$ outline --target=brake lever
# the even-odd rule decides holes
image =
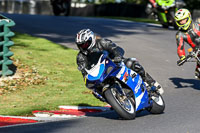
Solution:
[[[177,65],[180,66],[184,64],[184,63],[189,61],[193,56],[194,55],[189,54],[189,56],[188,54],[184,60],[179,60],[177,61]]]

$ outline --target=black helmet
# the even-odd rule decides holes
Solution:
[[[76,36],[76,42],[77,46],[80,50],[82,52],[85,54],[89,53],[88,52],[88,50],[90,50],[95,44],[95,40],[96,38],[93,32],[89,29],[84,29],[80,31],[79,31]]]

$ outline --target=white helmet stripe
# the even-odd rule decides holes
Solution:
[[[76,40],[77,45],[84,43],[88,41],[89,41],[89,45],[88,48],[84,49],[85,50],[88,50],[92,48],[95,44],[95,38],[96,40],[94,33],[89,29],[84,29],[82,30],[77,33]],[[79,50],[83,50],[83,49],[81,49]],[[79,45],[78,47],[80,48]]]

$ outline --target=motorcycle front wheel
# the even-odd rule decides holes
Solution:
[[[117,113],[123,118],[127,120],[135,119],[136,112],[135,111],[135,101],[131,96],[131,98],[120,94],[118,90],[115,88],[109,88],[111,89],[107,89],[104,93],[105,97],[108,102]]]

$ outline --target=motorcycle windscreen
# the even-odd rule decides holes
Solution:
[[[96,67],[94,71],[89,74],[88,73],[87,79],[91,81],[98,80],[100,79],[105,69],[105,65],[103,64],[99,65],[98,67]]]

